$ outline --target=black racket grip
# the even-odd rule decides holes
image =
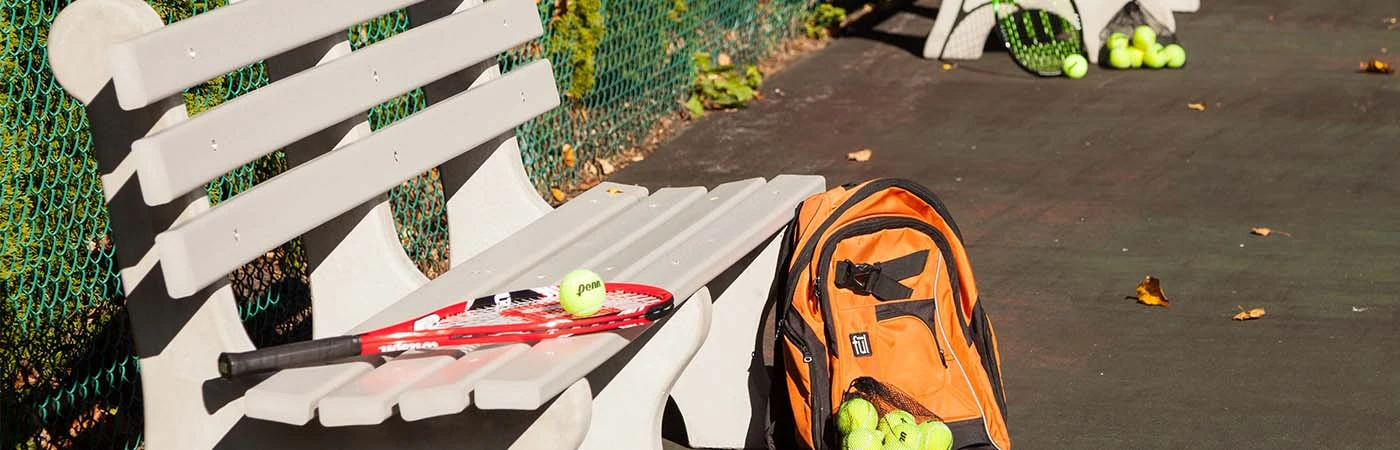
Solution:
[[[219,372],[223,377],[228,378],[259,372],[307,366],[347,357],[357,356],[361,354],[360,339],[356,336],[341,336],[293,343],[238,353],[221,353],[218,360]]]

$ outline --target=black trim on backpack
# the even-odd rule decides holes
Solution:
[[[782,237],[773,281],[770,286],[768,304],[774,308],[775,333],[773,351],[773,367],[770,373],[770,389],[768,415],[768,436],[770,447],[774,449],[794,448],[797,441],[794,417],[785,381],[786,368],[784,361],[786,346],[782,344],[785,331],[785,323],[791,304],[791,290],[783,291],[779,289],[787,285],[788,264],[798,240],[800,231],[797,227],[802,204],[799,203],[789,223],[780,231]]]
[[[973,309],[973,331],[976,335],[975,342],[982,364],[988,374],[996,402],[1001,411],[1003,420],[1006,420],[1007,410],[1003,385],[997,359],[996,349],[992,342],[994,338],[991,328],[990,321],[983,309],[980,299]]]

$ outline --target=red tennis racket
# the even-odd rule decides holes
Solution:
[[[674,307],[672,295],[664,289],[645,285],[625,283],[605,283],[606,296],[601,309],[590,317],[576,318],[561,308],[558,286],[496,294],[448,306],[411,320],[358,335],[318,339],[236,353],[221,353],[218,360],[220,375],[227,377],[259,372],[321,364],[348,357],[464,345],[538,341],[544,339],[647,325],[667,315]]]

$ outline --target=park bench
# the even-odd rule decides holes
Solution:
[[[777,235],[799,201],[826,188],[822,177],[790,175],[728,182],[715,187],[647,188],[606,182],[553,209],[542,200],[527,177],[512,129],[561,104],[549,60],[537,60],[500,74],[496,57],[543,34],[536,4],[530,0],[246,0],[166,26],[142,0],[77,0],[59,14],[49,35],[49,56],[55,77],[87,110],[141,370],[146,449],[259,448],[659,448],[662,413],[673,402],[693,446],[739,447],[761,443],[764,378],[754,348],[777,253]],[[607,279],[661,285],[682,301],[672,316],[652,327],[502,346],[414,351],[281,371],[267,377],[228,380],[217,377],[216,355],[254,348],[238,317],[228,275],[239,267],[300,236],[307,255],[314,338],[373,329],[482,294],[555,283],[568,269],[591,268]],[[446,201],[451,269],[429,281],[407,257],[395,231],[386,191],[437,167]],[[271,83],[190,118],[181,91],[260,60]],[[203,186],[222,174],[281,149],[290,169],[212,207]],[[352,52],[345,32],[351,26],[406,7],[412,29]],[[372,133],[365,116],[372,106],[421,87],[429,107]]]
[[[996,19],[991,0],[944,0],[940,6],[933,26],[925,41],[923,56],[929,59],[958,60],[973,60],[981,57],[989,36],[996,25]],[[1115,16],[1129,3],[1135,3],[1167,30],[1175,32],[1174,12],[1194,12],[1199,9],[1200,0],[1020,0],[1013,3],[1025,8],[1043,9],[1067,17],[1073,12],[1077,12],[1082,23],[1084,45],[1090,62],[1098,63],[1099,49],[1104,45],[1104,38],[1099,35]],[[1007,1],[1004,7],[1010,7],[1011,1]]]

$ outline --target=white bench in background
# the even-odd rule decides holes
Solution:
[[[63,87],[87,106],[141,368],[145,413],[145,446],[150,449],[261,448],[659,448],[662,413],[673,387],[689,435],[713,446],[749,446],[762,424],[747,400],[699,407],[705,398],[760,398],[747,367],[776,256],[776,235],[799,201],[826,188],[822,177],[790,175],[730,182],[718,186],[659,189],[605,183],[553,210],[538,197],[524,170],[512,129],[560,103],[549,61],[534,61],[501,76],[494,63],[498,54],[542,35],[543,28],[532,0],[246,0],[167,26],[142,0],[79,0],[62,11],[49,34],[50,64]],[[658,326],[516,345],[414,352],[278,372],[264,379],[230,381],[217,378],[216,354],[254,348],[238,318],[227,274],[299,235],[307,252],[315,338],[373,329],[468,298],[503,290],[550,284],[575,267],[592,268],[607,279],[660,285],[684,302]],[[434,166],[439,169],[446,198],[452,269],[429,282],[405,255],[396,235],[385,192]],[[271,83],[190,119],[180,91],[255,61],[265,61]],[[291,169],[211,208],[202,186],[223,173],[282,148]],[[345,30],[356,24],[407,6],[413,29],[351,53]],[[371,134],[364,114],[371,106],[422,86],[430,107]],[[713,306],[709,284],[715,280],[727,287]],[[685,370],[698,351],[708,363]]]
[[[925,42],[923,57],[930,59],[957,60],[970,60],[979,59],[996,22],[991,0],[944,0],[940,6],[933,26]],[[1083,39],[1090,61],[1096,63],[1099,56],[1098,51],[1104,40],[1098,36],[1112,18],[1128,4],[1134,2],[1163,27],[1174,32],[1176,27],[1173,12],[1193,12],[1199,9],[1199,0],[1022,0],[1017,3],[1026,8],[1042,9],[1053,12],[1072,7],[1078,12],[1084,30]],[[1004,3],[1004,8],[1015,8]],[[1057,14],[1068,16],[1065,11]]]

